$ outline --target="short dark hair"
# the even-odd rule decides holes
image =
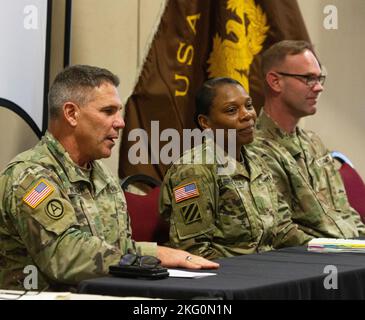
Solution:
[[[50,118],[54,119],[59,116],[60,110],[64,103],[71,101],[81,105],[83,105],[88,102],[89,97],[88,93],[93,89],[100,86],[103,83],[108,82],[112,84],[116,87],[119,85],[119,78],[108,70],[94,66],[82,65],[75,65],[66,68],[57,75],[50,88],[48,95],[48,105]]]
[[[208,116],[210,112],[211,106],[216,95],[216,91],[218,87],[228,84],[237,85],[243,87],[241,83],[234,79],[227,77],[219,77],[215,78],[212,78],[204,82],[202,86],[197,93],[195,99],[195,111],[194,120],[197,126],[200,127],[199,120],[198,122],[198,117],[200,114]]]
[[[282,63],[286,57],[286,56],[291,55],[296,55],[302,53],[307,50],[311,51],[319,62],[319,61],[314,51],[312,44],[306,41],[302,40],[284,40],[279,42],[278,42],[273,45],[263,53],[262,57],[261,66],[261,71],[264,78],[265,78],[266,74],[272,67]]]

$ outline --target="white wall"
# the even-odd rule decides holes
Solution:
[[[117,74],[121,81],[119,91],[123,102],[132,91],[137,75],[138,65],[143,59],[147,41],[150,37],[151,30],[156,23],[156,18],[165,0],[72,0],[72,17],[71,64],[89,64],[107,68]],[[37,143],[38,138],[23,120],[10,110],[0,107],[0,171],[16,155]],[[64,15],[64,0],[53,1],[51,65],[51,81],[55,76],[62,68]],[[119,140],[114,148],[112,157],[104,160],[113,172],[117,175],[119,153]]]
[[[316,115],[305,119],[304,126],[317,132],[330,149],[343,152],[350,158],[364,179],[365,177],[365,104],[363,99],[365,64],[364,56],[365,48],[364,32],[365,28],[365,0],[298,0],[299,4],[310,35],[320,59],[325,66],[328,74],[324,90],[318,104],[318,111]],[[338,20],[338,29],[328,30],[323,27],[323,20],[328,14],[324,14],[324,8],[328,5],[333,5],[337,8]]]
[[[29,126],[15,113],[7,109],[0,107],[0,146],[1,150],[0,155],[0,170],[2,170],[9,161],[19,153],[33,146],[38,142],[38,138]],[[51,59],[53,62],[50,69],[51,77],[49,78],[53,79],[56,73],[62,68],[63,50],[64,7],[66,5],[64,0],[53,1],[52,28],[51,55]],[[0,42],[0,50],[6,50],[5,44]],[[18,90],[23,90],[20,86]],[[14,86],[18,86],[15,82]]]
[[[361,174],[365,179],[365,152],[363,139],[365,139],[365,108],[362,101],[362,76],[365,72],[365,63],[362,56],[365,48],[365,43],[362,34],[365,29],[365,0],[298,0],[312,40],[323,63],[328,71],[328,79],[325,86],[325,90],[319,102],[319,111],[315,116],[305,119],[303,125],[318,132],[328,146],[332,149],[340,150],[349,156]],[[73,0],[72,39],[71,62],[96,65],[109,68],[121,78],[120,93],[124,101],[133,89],[139,62],[141,63],[151,31],[156,23],[156,19],[164,0]],[[0,171],[9,160],[18,153],[34,145],[38,139],[31,130],[18,116],[6,109],[0,107]],[[53,32],[51,80],[62,67],[59,61],[62,55],[63,45],[62,40],[59,36],[63,27],[61,14],[64,0],[56,0],[54,4],[54,25]],[[323,26],[323,20],[326,16],[323,12],[324,7],[329,4],[335,5],[338,10],[339,26],[338,30],[326,30]],[[111,158],[104,161],[117,175],[119,142]]]

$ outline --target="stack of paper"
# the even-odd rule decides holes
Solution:
[[[317,252],[346,252],[365,253],[365,240],[342,239],[320,238],[316,238],[309,241],[308,246],[308,251]]]
[[[174,269],[168,269],[169,275],[169,277],[191,278],[201,278],[210,276],[217,275],[216,273],[201,272],[197,272],[185,271]]]

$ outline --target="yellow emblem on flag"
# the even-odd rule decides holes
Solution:
[[[41,179],[23,198],[23,201],[32,208],[34,209],[35,208],[45,199],[54,191],[54,187],[45,181],[45,180]]]
[[[269,29],[266,16],[258,4],[256,7],[254,0],[228,0],[227,5],[227,10],[232,10],[240,19],[240,21],[234,20],[229,20],[226,24],[226,34],[232,33],[237,41],[232,41],[228,39],[223,40],[217,33],[213,40],[213,49],[208,60],[209,68],[208,67],[209,77],[229,77],[239,81],[249,93],[249,85],[248,81],[250,65],[251,65],[255,56],[262,50],[264,42],[266,38],[266,34]]]

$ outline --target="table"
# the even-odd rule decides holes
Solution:
[[[171,278],[156,280],[136,279],[107,277],[85,280],[80,283],[78,288],[80,293],[112,295],[121,296],[135,296],[171,299],[212,298],[223,299],[365,299],[365,254],[353,253],[320,253],[308,252],[306,247],[292,247],[263,253],[220,259],[220,269],[214,271],[218,275],[197,279]],[[326,290],[324,283],[332,287]]]
[[[139,297],[121,297],[101,295],[89,294],[77,294],[70,292],[57,292],[43,291],[45,292],[28,291],[8,290],[0,289],[0,301],[19,300],[34,300],[38,301],[45,300],[63,300],[61,301],[68,300],[118,300],[118,301],[127,299],[128,300],[136,300],[141,298]]]

